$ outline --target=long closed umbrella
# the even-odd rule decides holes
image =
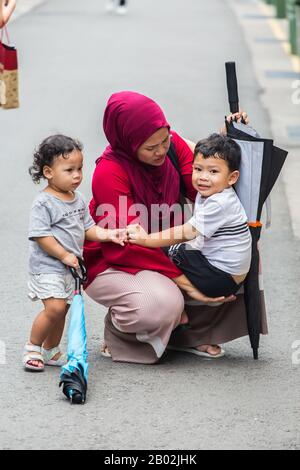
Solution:
[[[88,368],[87,337],[85,323],[84,300],[81,293],[81,287],[87,278],[87,273],[83,261],[79,258],[81,273],[81,277],[74,268],[70,268],[75,281],[75,293],[71,307],[71,316],[68,333],[68,346],[67,350],[68,358],[68,363],[62,369],[59,386],[63,385],[63,392],[68,399],[74,404],[84,404],[86,400],[88,373]]]
[[[248,331],[254,359],[258,359],[258,353],[261,325],[261,301],[259,281],[260,264],[258,246],[262,228],[261,219],[262,209],[279,175],[288,153],[274,145],[273,140],[261,138],[256,131],[244,123],[226,122],[228,136],[235,140],[241,146],[242,156],[240,171],[240,177],[235,187],[238,196],[247,214],[249,227],[252,237],[252,257],[250,269],[244,284],[244,297],[247,317]],[[228,95],[231,113],[239,112],[239,104],[235,62],[228,62],[226,66]]]

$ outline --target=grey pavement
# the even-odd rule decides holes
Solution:
[[[151,366],[112,363],[99,355],[99,343],[102,336],[105,310],[86,298],[87,324],[89,338],[90,370],[88,403],[82,407],[71,407],[58,388],[59,371],[51,369],[40,375],[27,374],[21,368],[21,352],[38,307],[26,299],[28,211],[37,190],[27,173],[35,146],[46,136],[55,132],[62,132],[81,139],[85,145],[85,180],[81,189],[89,197],[94,161],[106,144],[101,126],[103,110],[110,93],[123,89],[137,90],[151,96],[160,103],[174,129],[190,139],[197,139],[219,128],[228,109],[224,73],[224,61],[233,59],[238,63],[241,103],[250,115],[253,126],[266,136],[272,136],[270,116],[262,101],[251,49],[231,1],[217,0],[206,2],[195,0],[132,0],[127,17],[108,16],[104,11],[104,1],[53,0],[42,3],[11,23],[10,35],[19,47],[21,109],[0,112],[1,151],[0,164],[2,183],[0,190],[1,294],[0,338],[0,449],[300,449],[299,417],[300,350],[299,279],[300,241],[294,237],[284,184],[280,179],[273,193],[273,226],[263,233],[262,255],[270,334],[261,338],[260,361],[253,361],[248,339],[244,338],[226,345],[226,357],[218,361],[205,361],[187,354],[167,353],[159,365]],[[2,353],[6,350],[6,364]]]

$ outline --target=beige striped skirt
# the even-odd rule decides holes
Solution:
[[[214,344],[225,343],[248,334],[243,292],[237,294],[237,300],[233,302],[214,307],[202,305],[194,302],[185,302],[181,292],[172,280],[156,272],[145,270],[134,275],[110,268],[99,275],[86,290],[87,295],[98,303],[108,307],[108,313],[105,319],[104,339],[112,355],[114,361],[150,364],[158,362],[165,350],[168,344],[183,347],[192,347],[204,344]],[[267,325],[263,291],[261,291],[262,311],[261,334],[267,334]],[[177,328],[184,307],[189,317],[189,328]]]

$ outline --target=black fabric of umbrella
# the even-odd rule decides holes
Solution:
[[[74,368],[73,372],[68,371],[64,371],[61,375],[60,382],[59,386],[63,385],[63,392],[66,397],[71,400],[71,404],[84,404],[86,400],[87,386],[87,382],[84,376],[84,372],[83,368],[79,364],[78,368]]]
[[[82,274],[81,278],[78,273],[74,268],[70,268],[72,274],[75,280],[75,294],[72,302],[71,311],[71,316],[68,334],[68,363],[62,369],[59,386],[63,386],[63,394],[70,400],[72,404],[84,404],[86,400],[87,388],[88,367],[87,358],[87,338],[85,326],[84,301],[81,292],[81,285],[86,281],[87,277],[86,269],[82,260],[78,258]]]
[[[259,286],[259,259],[258,242],[260,238],[262,225],[261,221],[262,209],[279,175],[288,153],[273,145],[273,140],[261,138],[254,129],[244,123],[230,122],[226,121],[227,135],[236,141],[240,145],[242,152],[242,158],[240,170],[240,177],[235,187],[238,196],[246,212],[252,238],[252,258],[250,270],[244,283],[244,295],[249,336],[254,359],[258,359],[258,352],[260,335],[261,315],[261,302]],[[226,63],[228,93],[231,113],[235,113],[239,111],[236,73],[235,68],[235,63]]]

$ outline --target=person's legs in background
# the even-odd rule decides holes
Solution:
[[[121,14],[119,15],[126,14],[127,12],[127,0],[108,0],[106,6],[106,10],[110,12],[115,10],[117,14]]]
[[[126,14],[127,12],[127,0],[119,0],[119,5],[116,10],[117,13],[123,15],[121,14]]]

